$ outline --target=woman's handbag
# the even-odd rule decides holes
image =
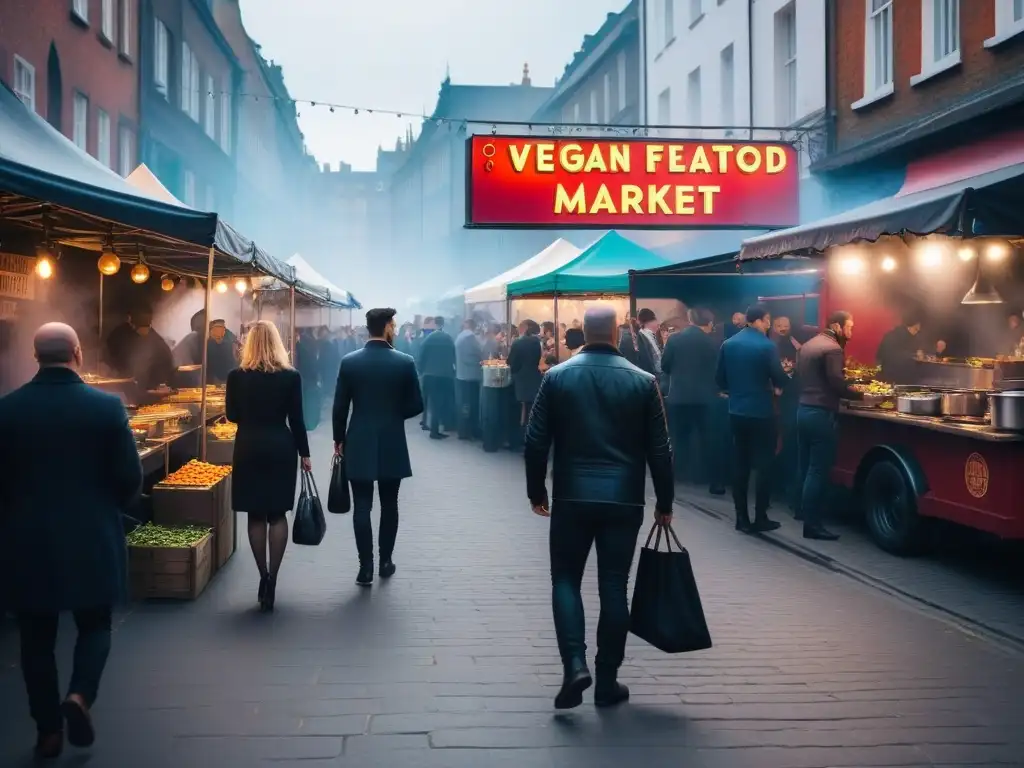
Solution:
[[[328,501],[328,512],[335,514],[344,514],[351,511],[351,498],[344,458],[336,453],[332,459],[331,474]]]
[[[666,653],[680,653],[708,649],[712,644],[688,553],[679,541],[670,525],[665,527],[655,524],[640,552],[631,607],[630,632]],[[662,535],[667,527],[665,535],[667,551],[658,551]],[[658,533],[654,546],[650,546],[656,528]],[[673,540],[677,548],[676,552],[671,549]]]
[[[294,545],[315,546],[320,544],[326,534],[326,520],[312,473],[304,470],[301,473],[301,490],[296,509],[292,532],[292,538]]]

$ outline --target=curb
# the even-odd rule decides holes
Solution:
[[[894,586],[863,571],[844,564],[810,548],[769,533],[756,535],[762,540],[778,548],[826,570],[843,576],[934,615],[969,636],[983,639],[1005,651],[1018,655],[1024,655],[1024,638],[1011,634]],[[695,510],[713,519],[725,522],[729,520],[726,516],[695,501],[676,501],[676,505]]]

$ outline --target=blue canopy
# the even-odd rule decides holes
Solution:
[[[624,295],[629,292],[629,270],[641,270],[669,266],[670,261],[640,246],[615,232],[609,231],[570,262],[546,274],[513,282],[508,285],[506,291],[509,297],[536,295],[593,294]]]

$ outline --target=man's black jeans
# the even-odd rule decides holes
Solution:
[[[427,417],[431,434],[436,435],[440,433],[443,427],[446,431],[453,426],[454,417],[454,379],[440,376],[424,376],[424,387],[428,393],[427,399],[429,412]]]
[[[481,382],[472,380],[456,380],[456,392],[458,415],[457,423],[458,435],[461,439],[480,438],[480,398]]]
[[[777,436],[774,418],[762,418],[731,415],[730,421],[733,440],[734,460],[733,498],[738,521],[749,520],[748,497],[751,472],[755,472],[755,516],[759,519],[765,517],[770,503],[773,479],[770,470],[774,459]]]
[[[712,488],[722,487],[724,483],[722,476],[723,464],[721,442],[713,432],[711,406],[702,404],[669,404],[668,409],[674,459],[676,480],[703,480]],[[697,454],[693,450],[692,437],[695,432],[697,436]],[[693,472],[696,466],[702,467],[702,472]]]
[[[797,416],[799,443],[799,465],[802,491],[799,510],[806,527],[820,525],[828,487],[830,471],[835,462],[838,443],[838,420],[836,412],[829,409],[800,405]]]
[[[371,518],[374,486],[374,482],[351,480],[353,503],[353,528],[357,546],[359,560],[361,566],[373,566],[373,534]],[[398,500],[401,480],[380,480],[376,482],[381,509],[379,537],[379,553],[381,562],[391,560],[396,542],[399,521]]]
[[[644,513],[643,507],[596,503],[556,501],[552,507],[549,540],[551,565],[553,614],[559,650],[564,665],[586,660],[585,619],[581,591],[581,583],[590,550],[596,543],[600,605],[600,616],[597,629],[597,647],[596,666],[599,673],[613,675],[622,664],[630,619],[627,594],[627,582]]]
[[[39,733],[48,734],[62,730],[61,699],[55,653],[59,619],[58,614],[39,614],[21,613],[18,617],[20,632],[20,661],[29,701],[30,712]],[[90,708],[96,699],[102,674],[110,651],[112,610],[108,607],[73,612],[78,634],[74,650],[73,667],[68,693],[80,695]]]

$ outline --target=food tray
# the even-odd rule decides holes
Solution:
[[[173,599],[194,600],[204,591],[210,580],[214,569],[214,537],[209,534],[191,547],[172,548],[128,546],[129,581],[132,597],[136,599]]]

